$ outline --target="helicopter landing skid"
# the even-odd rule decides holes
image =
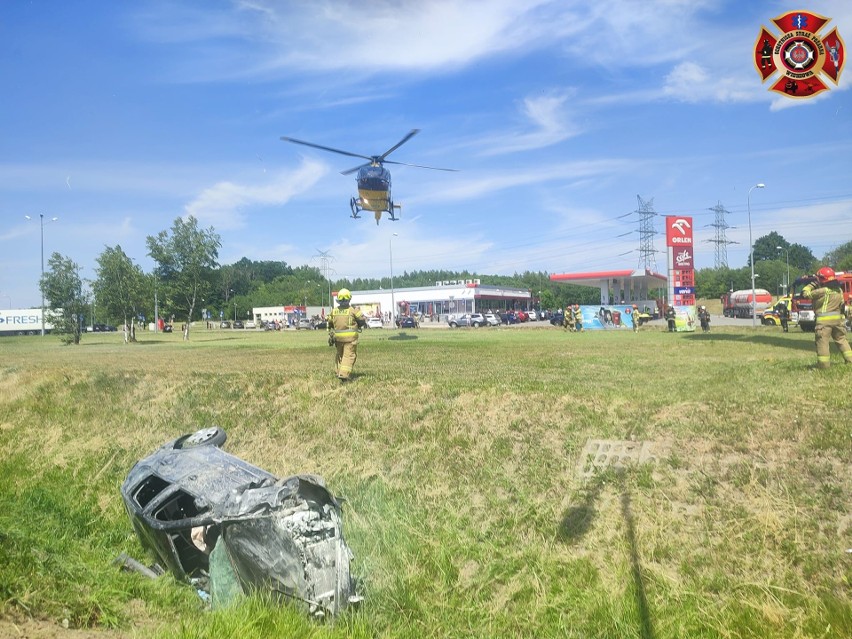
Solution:
[[[351,217],[354,219],[360,219],[360,216],[358,214],[362,209],[358,204],[358,198],[353,197],[350,199]]]
[[[395,209],[399,210],[401,216],[401,212],[402,204],[396,204],[389,200],[389,204],[387,212],[388,212],[390,216],[389,219],[392,221],[397,221],[401,218],[395,216],[394,208]]]

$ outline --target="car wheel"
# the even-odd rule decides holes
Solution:
[[[451,322],[450,325],[450,327],[455,328],[458,326],[455,322]]]
[[[227,438],[226,432],[222,429],[218,427],[208,427],[197,431],[191,434],[183,436],[176,441],[174,445],[174,449],[185,449],[203,446],[214,446],[219,447],[224,444]]]

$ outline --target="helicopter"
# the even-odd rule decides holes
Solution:
[[[394,202],[391,195],[391,174],[383,165],[387,163],[443,171],[456,171],[456,169],[433,167],[386,160],[386,157],[418,133],[420,129],[413,129],[397,143],[381,155],[367,156],[296,139],[282,136],[281,140],[353,157],[364,158],[369,162],[341,172],[342,175],[348,175],[357,171],[357,181],[358,196],[351,198],[350,203],[353,218],[358,219],[360,212],[365,210],[374,212],[377,226],[383,213],[388,213],[391,221],[397,221],[396,211],[401,211],[401,205]]]

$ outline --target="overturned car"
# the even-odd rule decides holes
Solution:
[[[120,489],[130,521],[143,547],[177,577],[191,582],[210,594],[214,608],[228,604],[237,594],[264,591],[301,604],[312,616],[334,616],[358,599],[350,572],[352,554],[343,536],[340,504],[317,475],[296,475],[281,479],[220,449],[226,438],[225,431],[212,426],[170,441],[134,465]]]

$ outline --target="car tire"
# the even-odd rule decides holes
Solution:
[[[454,322],[450,322],[450,324],[449,324],[451,328],[457,328],[458,324]]]
[[[227,439],[227,435],[225,431],[218,427],[208,427],[182,437],[175,441],[174,449],[186,449],[204,446],[212,446],[221,447]]]

